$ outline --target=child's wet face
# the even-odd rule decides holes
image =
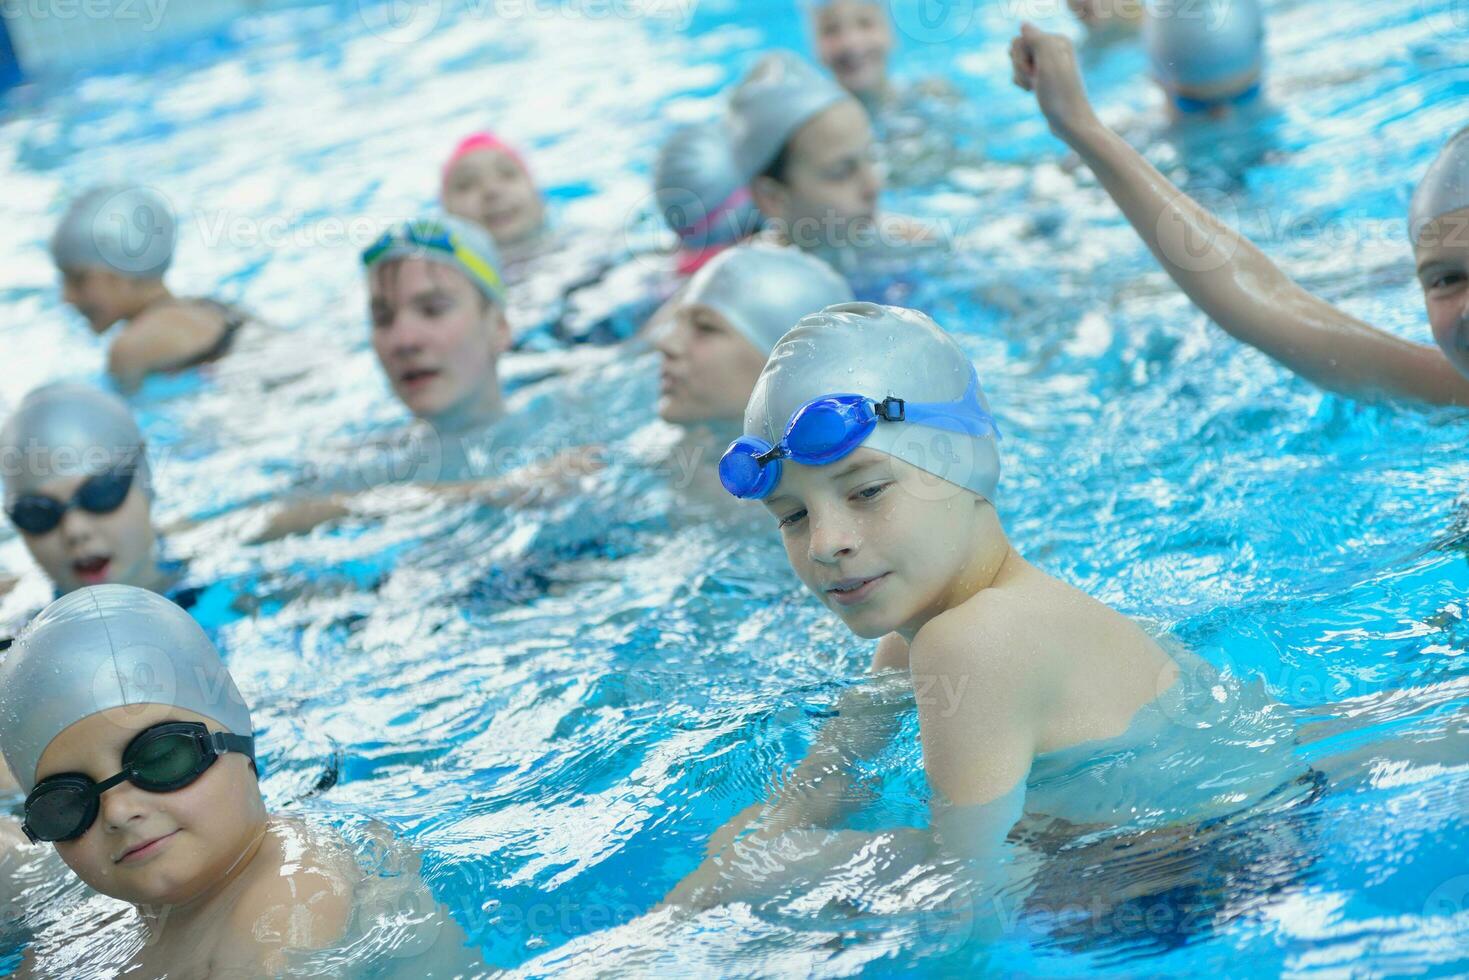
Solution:
[[[799,130],[791,140],[784,179],[772,217],[785,220],[792,243],[804,248],[841,247],[857,244],[859,236],[870,236],[878,211],[878,200],[883,181],[875,156],[873,135],[866,111],[854,100],[846,100],[821,112]]]
[[[88,586],[107,584],[117,584],[150,587],[156,577],[155,534],[151,519],[151,506],[140,477],[136,476],[122,506],[108,514],[95,514],[75,506],[69,508],[59,524],[52,530],[40,535],[20,534],[30,553],[59,591],[64,593]],[[59,502],[68,503],[88,477],[77,475],[48,481],[38,492]]]
[[[1469,208],[1437,218],[1422,230],[1415,251],[1419,281],[1424,293],[1426,308],[1434,339],[1454,366],[1469,378]]]
[[[741,420],[751,392],[767,358],[718,311],[702,304],[686,304],[678,309],[670,326],[655,342],[662,357],[658,413],[665,421],[680,424],[720,421],[737,422]]]
[[[60,857],[85,883],[102,893],[134,904],[187,904],[223,882],[263,834],[266,816],[257,781],[246,756],[228,752],[191,784],[172,793],[150,793],[126,781],[102,794],[96,820],[80,838],[55,844]],[[64,773],[78,773],[100,782],[122,771],[122,752],[142,730],[167,721],[196,721],[221,731],[211,719],[170,705],[144,704],[98,712],[71,725],[51,740],[37,764],[37,780]]]
[[[784,460],[782,480],[764,504],[778,522],[789,560],[801,581],[859,636],[872,639],[894,631],[913,630],[954,603],[968,562],[972,561],[983,501],[968,492],[937,480],[888,454],[862,448],[834,464],[812,468]]]
[[[376,267],[370,274],[373,348],[395,394],[415,416],[431,419],[446,415],[498,391],[497,359],[509,345],[509,329],[500,307],[487,301],[466,276],[455,270],[423,259],[407,258]]]
[[[893,47],[893,32],[884,5],[866,0],[837,0],[821,7],[816,14],[815,21],[819,59],[848,91],[860,96],[878,91],[885,84],[888,58]]]
[[[442,204],[449,213],[477,223],[484,227],[502,247],[531,236],[541,225],[544,218],[544,205],[539,191],[523,166],[512,156],[499,150],[483,149],[468,153],[456,162],[443,183]]]

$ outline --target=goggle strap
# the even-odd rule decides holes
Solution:
[[[255,741],[253,736],[243,736],[225,732],[211,732],[207,743],[217,756],[230,752],[244,755],[255,762]]]
[[[993,417],[976,407],[969,411],[955,412],[952,404],[937,403],[933,404],[909,404],[906,409],[908,422],[969,436],[978,437],[992,436],[999,440],[1000,433]]]

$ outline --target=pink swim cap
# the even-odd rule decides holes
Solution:
[[[455,165],[464,157],[471,153],[483,150],[498,151],[510,157],[529,175],[529,169],[524,160],[517,150],[494,134],[488,131],[482,131],[470,135],[459,142],[442,168],[441,181],[446,183]]]

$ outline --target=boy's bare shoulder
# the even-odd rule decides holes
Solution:
[[[319,949],[333,944],[345,937],[361,872],[342,842],[324,840],[320,833],[299,824],[272,821],[267,859],[252,874],[231,911],[227,928],[230,938],[223,943],[216,966],[255,964],[270,972],[279,971],[286,951]]]
[[[942,662],[984,654],[983,661],[998,669],[1033,652],[1042,641],[1039,606],[1010,590],[985,589],[929,621],[914,638],[909,654],[916,669],[920,661],[927,663]]]

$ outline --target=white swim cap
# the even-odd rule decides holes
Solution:
[[[733,243],[753,234],[759,227],[759,213],[750,195],[746,181],[736,169],[726,128],[715,121],[681,127],[672,133],[660,151],[655,170],[654,183],[656,200],[666,223],[679,237],[684,248],[693,251]]]
[[[1155,77],[1167,88],[1206,89],[1238,80],[1242,90],[1258,76],[1263,64],[1265,27],[1258,0],[1209,0],[1203,3],[1184,0],[1148,0],[1143,26],[1143,37]]]
[[[171,263],[177,239],[176,223],[170,207],[163,197],[149,188],[133,185],[106,185],[89,190],[70,205],[53,234],[50,249],[55,263],[62,270],[105,268],[125,277],[144,280],[161,278]]]
[[[236,735],[253,736],[250,710],[204,630],[174,602],[148,590],[122,585],[104,585],[80,589],[52,603],[26,627],[0,661],[0,750],[26,793],[35,787],[37,765],[48,744],[67,727],[98,712],[123,706],[154,703],[178,707],[210,718]]]
[[[1447,142],[1418,185],[1412,199],[1409,221],[1412,241],[1417,246],[1427,225],[1446,215],[1469,207],[1469,127],[1460,131]]]
[[[115,396],[79,383],[56,382],[31,391],[0,430],[0,478],[4,485],[4,499],[7,507],[19,496],[40,492],[50,481],[78,476],[91,476],[133,463],[137,466],[136,477],[144,491],[151,496],[152,486],[143,437],[126,405]]]
[[[790,51],[777,51],[759,60],[730,94],[729,128],[736,167],[743,180],[748,183],[768,168],[777,158],[787,143],[803,125],[824,110],[854,97],[836,83]]]
[[[682,305],[705,304],[720,313],[762,353],[767,353],[804,316],[853,299],[852,291],[846,280],[825,263],[794,248],[749,245],[733,248],[716,257],[693,277],[682,300]]]
[[[962,350],[931,318],[915,310],[865,303],[845,303],[805,316],[775,346],[747,405],[743,432],[776,446],[795,412],[812,400],[834,394],[858,394],[878,402],[889,396],[916,403],[957,402],[973,389],[973,397],[987,414],[989,408],[975,376],[975,369]],[[879,423],[861,445],[893,456],[948,483],[970,491],[994,503],[1000,470],[998,450],[994,436],[970,436],[913,422]]]

